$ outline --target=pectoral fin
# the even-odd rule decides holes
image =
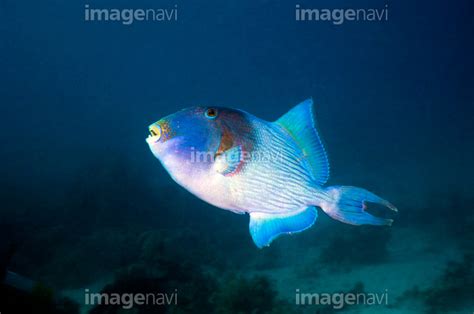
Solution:
[[[311,227],[317,219],[317,209],[313,207],[309,207],[306,209],[297,213],[285,214],[271,214],[254,212],[250,214],[249,230],[253,240],[257,247],[260,248],[267,246],[277,237],[282,234],[289,234],[303,231]]]
[[[236,173],[239,169],[243,162],[242,153],[242,148],[239,144],[239,146],[235,146],[216,156],[215,159],[215,163],[214,168],[215,166],[216,171],[223,175],[228,176]]]

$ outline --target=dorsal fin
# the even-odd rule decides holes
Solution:
[[[313,103],[312,99],[307,99],[293,108],[275,122],[285,129],[295,141],[303,153],[303,158],[307,160],[311,168],[313,178],[318,185],[324,185],[327,181],[329,177],[329,163],[326,151],[318,134],[316,126],[316,123],[313,112]]]

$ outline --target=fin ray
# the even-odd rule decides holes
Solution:
[[[323,145],[322,141],[317,132],[316,123],[313,112],[313,99],[307,99],[295,107],[278,119],[275,123],[284,128],[296,142],[302,151],[303,156],[309,163],[312,173],[312,177],[318,185],[324,185],[327,181],[329,177],[329,163],[326,151]]]
[[[317,209],[313,207],[309,207],[304,210],[296,213],[286,214],[273,214],[254,212],[250,214],[249,230],[253,240],[257,247],[260,248],[267,246],[277,237],[282,234],[289,234],[303,231],[311,227],[317,219]]]
[[[215,157],[215,165],[217,172],[223,175],[228,176],[236,173],[243,162],[242,153],[242,148],[239,144],[239,146],[235,146],[220,154]]]
[[[332,200],[320,203],[321,209],[332,218],[348,224],[357,225],[362,225],[366,224],[373,225],[392,225],[393,219],[374,216],[370,213],[366,211],[367,207],[367,203],[372,203],[384,206],[394,213],[398,212],[396,207],[384,199],[362,188],[347,186],[332,186],[325,189],[326,193],[331,196]]]

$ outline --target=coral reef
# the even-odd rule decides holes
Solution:
[[[71,300],[67,298],[55,296],[52,289],[39,284],[30,292],[26,292],[4,285],[0,285],[0,302],[2,313],[18,313],[51,314],[79,314],[79,305]]]
[[[461,261],[448,263],[444,272],[439,278],[434,281],[431,287],[425,289],[421,289],[417,287],[408,290],[397,300],[398,305],[402,305],[408,300],[420,300],[424,305],[426,313],[448,313],[454,311],[459,311],[474,306],[473,291],[474,293],[474,256],[467,253]]]
[[[233,313],[240,314],[250,313],[261,314],[291,313],[291,310],[288,304],[278,300],[276,292],[267,278],[262,276],[258,276],[248,279],[241,276],[231,276],[222,282],[219,290],[214,295],[212,299],[215,306],[214,313],[219,314],[229,314]]]
[[[232,314],[236,313],[275,314],[292,313],[288,304],[278,299],[277,294],[271,283],[266,277],[258,276],[248,279],[241,276],[232,276],[221,278],[203,271],[197,266],[187,263],[181,264],[163,257],[155,260],[153,266],[144,264],[131,266],[117,274],[115,282],[105,287],[101,292],[110,295],[115,293],[124,294],[150,294],[165,293],[169,294],[176,293],[178,302],[164,305],[153,304],[133,305],[135,313],[141,314],[152,313],[201,313]],[[110,314],[119,313],[124,309],[123,304],[109,305],[96,305],[89,314],[97,314],[106,313]]]
[[[338,235],[321,251],[320,260],[322,263],[331,267],[348,270],[359,265],[370,265],[383,262],[388,259],[388,252],[387,248],[391,235],[391,229],[382,227],[372,226],[365,226],[362,228],[355,226],[341,225],[334,227],[341,230],[335,230],[334,233]]]

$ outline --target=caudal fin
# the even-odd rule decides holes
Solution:
[[[333,186],[327,188],[325,191],[330,198],[330,200],[323,202],[319,205],[326,214],[335,219],[348,224],[357,225],[369,224],[370,225],[391,225],[394,220],[390,219],[377,217],[367,212],[367,203],[372,203],[382,205],[394,212],[398,211],[396,207],[387,201],[364,189],[356,187],[346,186]]]

